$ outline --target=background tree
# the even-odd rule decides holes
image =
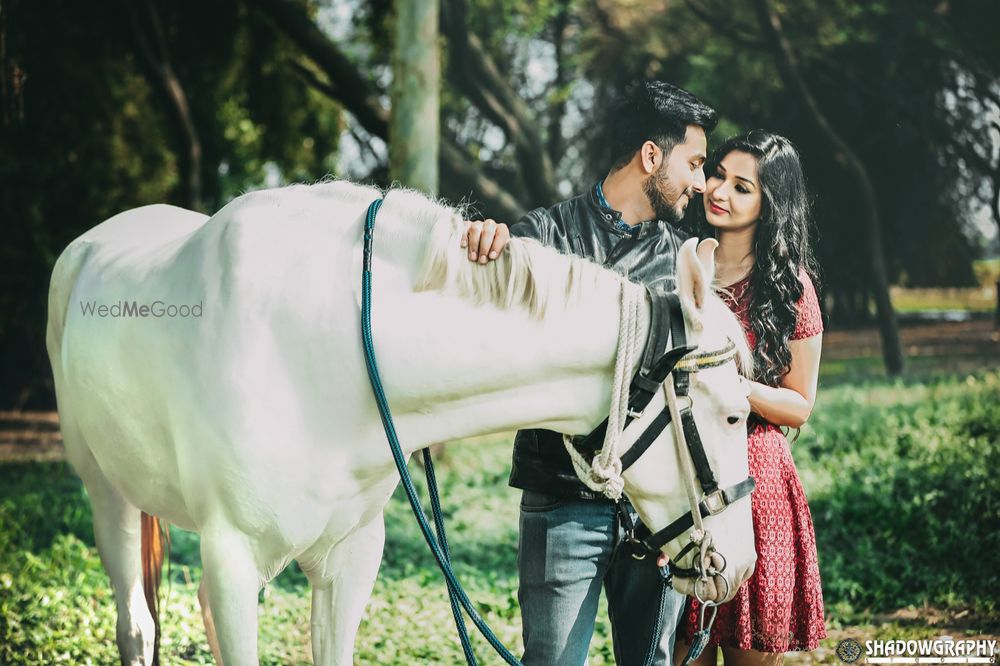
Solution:
[[[343,125],[340,109],[297,77],[287,76],[288,63],[299,51],[258,15],[236,0],[197,5],[150,2],[161,29],[157,37],[142,2],[135,5],[136,16],[121,2],[79,5],[45,1],[4,0],[0,6],[0,89],[3,93],[3,122],[0,128],[0,213],[4,234],[0,253],[0,404],[14,406],[51,406],[52,398],[44,341],[48,279],[57,255],[73,238],[99,222],[129,207],[160,202],[193,205],[192,187],[183,164],[191,144],[177,138],[177,107],[154,74],[138,40],[149,40],[155,63],[169,62],[173,84],[187,98],[189,122],[201,146],[200,197],[203,209],[214,210],[244,189],[260,186],[280,173],[291,179],[311,180],[334,168]],[[140,20],[141,36],[134,27],[133,16]]]
[[[392,109],[390,129],[390,176],[392,181],[434,195],[438,192],[439,86],[438,4],[436,0],[397,0],[393,66]]]
[[[987,0],[773,1],[783,34],[794,50],[799,75],[833,130],[848,144],[871,181],[878,223],[864,223],[862,189],[785,77],[753,5],[734,5],[715,0],[633,2],[624,0],[440,0],[441,68],[439,153],[440,195],[503,221],[581,190],[607,169],[607,130],[613,101],[631,79],[660,77],[690,89],[719,108],[723,119],[712,141],[757,126],[785,133],[800,147],[814,200],[825,300],[834,328],[870,323],[873,311],[872,264],[881,256],[887,283],[909,286],[973,285],[972,260],[984,251],[981,220],[1000,217],[1000,52],[990,28],[1000,22],[1000,4]],[[9,369],[0,380],[0,401],[9,404],[51,400],[39,378],[48,376],[43,348],[44,292],[52,262],[71,237],[118,211],[157,200],[189,204],[197,183],[203,208],[211,212],[244,189],[334,175],[388,185],[392,20],[390,0],[222,0],[214,3],[108,2],[78,7],[46,1],[4,0],[0,6],[0,80],[4,122],[0,132],[0,215],[8,230],[0,254],[0,361]],[[201,145],[200,175],[192,181],[189,166],[195,141]],[[864,229],[884,240],[882,250],[866,255]],[[180,114],[179,97],[163,93],[182,90],[189,110]],[[163,64],[168,63],[175,85],[164,86]]]
[[[890,375],[899,375],[903,371],[904,359],[896,316],[891,302],[882,239],[882,230],[875,186],[866,167],[854,149],[831,123],[825,111],[821,109],[804,78],[794,49],[785,34],[780,17],[768,0],[755,0],[757,18],[765,40],[773,53],[783,80],[801,107],[809,116],[832,150],[836,159],[850,175],[859,199],[860,223],[854,230],[865,255],[869,285],[874,298],[881,337],[883,353],[887,370]]]

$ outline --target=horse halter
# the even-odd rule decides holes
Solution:
[[[695,595],[705,608],[716,604],[701,598],[698,584],[707,584],[709,578],[725,570],[727,561],[714,547],[711,535],[704,527],[702,518],[718,514],[753,491],[756,482],[751,476],[729,487],[721,489],[710,463],[692,412],[693,400],[689,394],[691,373],[736,361],[736,346],[731,339],[722,349],[696,353],[697,349],[686,345],[686,335],[680,301],[676,294],[649,290],[654,322],[643,358],[655,358],[651,351],[657,348],[665,332],[674,346],[646,367],[639,369],[630,386],[627,424],[641,416],[657,391],[664,390],[666,406],[627,450],[621,455],[622,471],[634,464],[668,426],[673,423],[678,456],[682,464],[682,476],[688,495],[690,510],[659,531],[641,538],[627,511],[618,503],[619,513],[626,530],[626,541],[634,548],[633,557],[640,559],[659,552],[664,545],[690,530],[690,540],[670,562],[668,575],[696,579]],[[573,441],[578,449],[593,452],[602,446],[607,425],[607,419],[591,433]],[[691,567],[681,567],[676,563],[697,547]],[[711,554],[718,554],[723,560],[722,566],[716,569],[711,563]],[[701,497],[697,492],[695,480],[701,485]]]

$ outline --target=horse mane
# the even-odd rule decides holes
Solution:
[[[534,318],[543,318],[550,307],[562,307],[582,297],[596,287],[620,289],[623,284],[638,289],[643,288],[613,271],[582,257],[564,253],[528,238],[512,238],[498,258],[484,265],[469,261],[461,242],[466,230],[464,209],[433,200],[418,192],[406,189],[394,189],[386,194],[384,208],[388,214],[405,215],[408,222],[405,235],[426,240],[427,253],[414,285],[416,291],[446,291],[477,304],[489,304],[502,309],[526,307]],[[709,295],[700,322],[723,328],[722,332],[736,345],[739,366],[744,376],[752,376],[753,356],[738,318],[713,291]]]
[[[642,289],[619,275],[585,258],[563,253],[527,238],[512,238],[498,258],[484,265],[469,261],[466,249],[461,248],[461,241],[467,229],[460,210],[430,200],[418,193],[406,190],[394,190],[386,196],[385,206],[405,210],[414,228],[431,226],[424,264],[414,284],[416,291],[446,291],[477,304],[488,304],[504,309],[525,307],[534,318],[542,318],[551,307],[563,307],[589,293],[593,288],[613,286],[618,291],[623,284]]]

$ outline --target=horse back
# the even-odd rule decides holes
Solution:
[[[48,344],[61,416],[70,418],[105,473],[135,506],[194,530],[214,512],[242,514],[233,519],[259,526],[273,522],[289,487],[316,485],[316,464],[331,470],[345,469],[336,447],[327,447],[317,460],[317,446],[337,425],[350,438],[350,429],[331,422],[331,405],[342,405],[349,414],[354,387],[344,376],[361,373],[361,356],[343,353],[356,347],[356,305],[349,274],[367,193],[346,207],[336,194],[320,186],[292,192],[262,192],[240,197],[211,218],[168,206],[146,207],[123,213],[92,229],[71,244],[56,263],[50,289]],[[317,367],[316,359],[330,360],[330,368]]]

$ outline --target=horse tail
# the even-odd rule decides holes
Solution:
[[[164,528],[156,517],[143,512],[141,516],[141,528],[142,568],[144,595],[155,625],[154,652],[152,666],[159,666],[159,651],[161,630],[158,612],[159,593],[165,549],[169,549],[169,534],[165,534]]]

